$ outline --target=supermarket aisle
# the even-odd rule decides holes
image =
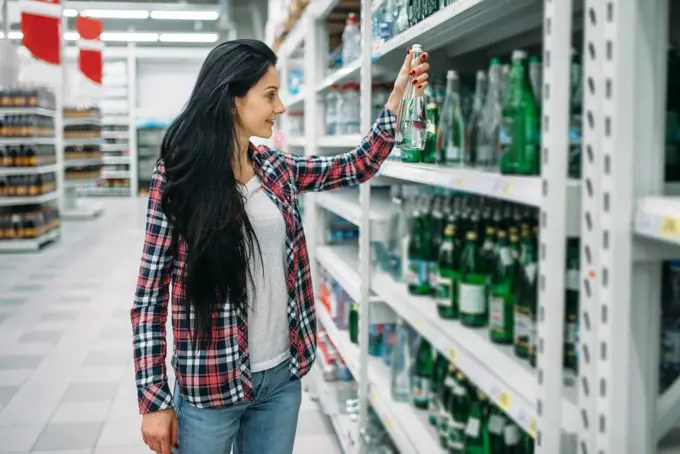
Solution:
[[[104,200],[106,210],[102,218],[90,223],[66,223],[61,244],[50,246],[40,254],[0,256],[0,453],[83,454],[124,454],[149,453],[139,434],[140,418],[137,411],[132,360],[129,313],[143,237],[144,199]],[[301,410],[295,454],[337,454],[341,452],[330,423],[305,392]]]

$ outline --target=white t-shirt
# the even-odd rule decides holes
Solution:
[[[248,278],[248,341],[251,365],[251,372],[263,371],[279,365],[290,357],[289,349],[290,345],[287,311],[286,260],[286,231],[285,222],[279,209],[264,191],[261,182],[256,175],[246,184],[247,198],[245,207],[259,244],[254,243],[255,253],[251,255],[249,263],[255,288],[255,293],[252,284]]]

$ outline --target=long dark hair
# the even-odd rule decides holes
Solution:
[[[190,98],[182,111],[169,127],[162,142],[160,158],[166,167],[167,184],[162,200],[162,207],[173,229],[173,250],[177,248],[178,238],[184,239],[187,249],[185,306],[189,311],[193,305],[195,317],[191,335],[201,346],[208,346],[212,341],[212,319],[222,298],[226,296],[235,311],[247,311],[247,279],[252,278],[248,263],[257,239],[245,209],[245,201],[239,189],[232,166],[236,159],[237,147],[235,98],[244,96],[265,74],[277,60],[275,53],[265,44],[257,40],[239,39],[219,44],[210,52],[202,66]]]

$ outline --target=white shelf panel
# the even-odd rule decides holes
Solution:
[[[459,322],[441,319],[438,315],[435,300],[431,297],[409,295],[406,284],[396,282],[384,273],[377,273],[372,276],[371,285],[373,292],[395,310],[401,318],[408,321],[415,329],[429,340],[435,348],[448,356],[470,379],[477,387],[483,391],[525,431],[533,436],[536,422],[536,394],[538,386],[535,372],[528,363],[516,357],[511,346],[499,346],[489,340],[487,329],[471,329],[463,326]],[[575,390],[567,389],[563,401],[563,428],[570,433],[576,432],[578,424],[578,409],[574,400]]]
[[[119,171],[105,170],[101,172],[101,178],[106,179],[121,179],[130,178],[131,176],[131,172],[126,170],[127,171]]]
[[[322,246],[318,246],[316,252],[316,257],[319,263],[343,288],[351,298],[357,302],[361,300],[360,284],[361,280],[358,270],[359,254],[358,244],[341,244],[340,245]]]
[[[317,204],[327,210],[332,212],[337,215],[342,217],[353,224],[359,226],[361,222],[361,209],[359,199],[359,190],[355,188],[348,188],[331,191],[321,192],[316,197]],[[388,192],[374,189],[371,193],[371,204],[369,217],[371,225],[371,241],[387,241],[389,236],[388,228],[389,224],[391,202]]]
[[[65,179],[64,182],[64,186],[67,187],[81,187],[90,184],[96,183],[97,180],[98,182],[98,178],[94,179],[90,178],[84,178],[82,179]]]
[[[71,146],[96,146],[102,144],[102,138],[64,138],[63,143],[64,147]]]
[[[49,193],[37,196],[13,197],[0,197],[0,206],[15,206],[22,205],[41,204],[50,201],[56,200],[58,195],[59,194],[55,191]]]
[[[64,118],[63,123],[64,121],[64,126],[71,126],[92,125],[97,126],[101,125],[101,118],[86,117],[84,118]]]
[[[35,239],[0,240],[0,252],[30,252],[39,250],[43,245],[51,241],[56,240],[60,237],[61,232],[60,229],[55,229]]]
[[[638,200],[635,212],[634,226],[636,234],[650,238],[674,244],[680,246],[680,197],[660,197],[649,197]]]
[[[0,108],[0,116],[11,115],[36,115],[48,117],[55,117],[56,111],[51,109],[42,108],[36,107],[19,107],[15,108]]]
[[[357,81],[360,75],[361,59],[357,59],[349,64],[327,75],[317,87],[317,93],[327,90],[334,84],[341,84],[350,81]]]
[[[66,168],[72,167],[76,167],[93,166],[98,165],[102,163],[102,156],[98,157],[79,159],[65,159],[64,163]]]
[[[102,126],[129,126],[129,118],[126,116],[122,116],[114,117],[108,116],[110,117],[102,117],[101,122]]]
[[[409,404],[392,401],[390,393],[390,374],[389,369],[380,358],[369,357],[368,368],[368,375],[371,386],[370,399],[373,406],[396,445],[402,454],[443,454],[444,452],[439,446],[435,432],[429,429],[426,414]],[[347,331],[338,329],[323,305],[317,303],[316,310],[318,318],[326,330],[330,339],[342,357],[353,376],[358,379],[360,375],[359,347],[351,342]]]
[[[129,149],[130,148],[129,144],[108,144],[102,143],[100,146],[100,150],[103,152],[121,152]]]
[[[127,131],[108,131],[104,130],[100,132],[103,139],[113,139],[128,140],[131,134]]]
[[[277,53],[285,57],[289,57],[303,42],[305,37],[305,31],[306,13],[304,13],[295,24],[279,47]]]
[[[82,188],[79,192],[80,195],[96,197],[97,196],[115,196],[113,197],[130,196],[131,194],[131,188],[117,188],[95,187],[85,187],[87,188]]]
[[[541,178],[537,176],[519,176],[503,175],[498,173],[470,168],[458,167],[448,167],[429,164],[421,164],[403,163],[399,161],[388,160],[382,166],[379,175],[417,183],[431,185],[485,196],[540,208],[542,196]],[[577,235],[580,230],[580,217],[581,183],[576,180],[570,180],[567,185],[568,213],[567,233],[571,236]]]
[[[287,138],[288,146],[293,147],[304,147],[306,143],[305,137],[303,136],[292,136]]]
[[[284,99],[284,104],[286,107],[287,111],[296,111],[300,110],[304,108],[304,89],[301,90],[303,91],[295,95],[289,95],[285,101]]]
[[[15,145],[24,145],[28,144],[33,145],[55,145],[57,140],[53,137],[0,137],[0,146]]]
[[[102,159],[103,164],[130,164],[131,161],[130,156],[126,155],[124,156],[103,156]]]
[[[342,135],[322,136],[318,138],[317,143],[318,147],[331,148],[346,148],[351,149],[357,147],[361,142],[364,137],[360,134],[350,134],[348,135]]]
[[[456,42],[448,52],[449,56],[456,55],[488,45],[501,42],[508,38],[536,28],[542,23],[542,2],[534,0],[458,0],[380,45],[372,52],[374,61],[384,56],[396,52],[404,55],[405,49],[416,43],[422,45],[425,51],[432,51]]]
[[[27,175],[35,175],[56,172],[58,168],[57,164],[48,165],[35,167],[0,167],[0,176]]]

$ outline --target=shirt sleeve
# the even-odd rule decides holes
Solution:
[[[167,316],[173,258],[170,248],[172,236],[171,226],[162,209],[161,199],[166,182],[164,165],[160,160],[153,172],[146,218],[145,236],[133,307],[130,311],[133,331],[134,361],[139,410],[141,414],[148,413],[172,407],[172,397],[168,382],[165,363],[167,346],[165,327]]]
[[[356,148],[349,152],[332,156],[311,156],[296,154],[285,154],[292,169],[296,184],[299,193],[330,190],[359,184],[367,181],[378,172],[381,165],[388,156],[394,146],[396,130],[397,116],[385,107],[380,114],[370,131]]]

